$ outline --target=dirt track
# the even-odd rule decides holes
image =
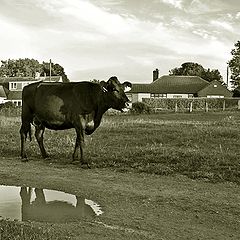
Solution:
[[[239,239],[240,233],[240,189],[236,184],[228,183],[221,183],[213,184],[203,180],[192,180],[183,176],[176,176],[166,177],[154,175],[134,173],[121,173],[112,171],[109,169],[96,169],[84,170],[69,164],[61,165],[53,161],[33,160],[27,163],[22,163],[19,159],[1,158],[0,165],[0,183],[8,185],[22,185],[60,190],[97,201],[103,208],[104,214],[96,219],[73,224],[53,226],[70,235],[72,239],[191,239]]]

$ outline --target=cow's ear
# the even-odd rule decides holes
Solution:
[[[113,92],[115,88],[116,83],[118,82],[117,77],[112,77],[107,81],[106,85],[106,89],[109,91],[107,92]]]
[[[127,92],[131,90],[132,86],[133,85],[129,82],[124,82],[122,85],[124,89],[124,92]]]

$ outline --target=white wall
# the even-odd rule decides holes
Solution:
[[[2,104],[6,102],[7,101],[6,98],[2,97],[0,97],[0,104]]]
[[[142,102],[142,99],[145,98],[150,98],[150,93],[138,93],[138,100],[136,101],[141,102]]]
[[[167,98],[189,98],[189,95],[187,94],[183,94],[179,93],[181,94],[167,94]]]

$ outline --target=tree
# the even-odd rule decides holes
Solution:
[[[93,80],[90,80],[90,82],[96,83],[100,84],[100,80],[95,79],[91,79]]]
[[[170,71],[170,75],[179,75],[183,76],[181,75],[190,76],[200,76],[201,74],[204,70],[204,68],[200,65],[197,63],[189,62],[185,62],[187,63],[183,63],[180,68],[175,68],[171,70]]]
[[[232,79],[231,83],[232,83],[234,87],[239,87],[240,85],[240,41],[238,41],[234,44],[235,48],[231,50],[232,58],[228,63],[229,66],[231,71],[231,79]]]
[[[170,75],[187,76],[198,76],[210,82],[214,80],[217,80],[223,83],[222,77],[220,73],[217,69],[210,70],[208,67],[208,69],[204,69],[203,66],[197,63],[189,62],[185,62],[187,63],[183,63],[180,68],[175,68],[169,71]]]
[[[0,77],[35,77],[36,73],[39,72],[41,76],[49,76],[50,74],[50,67],[48,62],[43,62],[41,65],[37,60],[33,59],[30,59],[26,58],[24,59],[19,59],[15,60],[13,59],[3,60],[1,61],[0,72]],[[66,75],[64,71],[64,68],[58,64],[56,64],[52,63],[52,68],[51,75],[54,76],[62,76],[64,82],[69,82],[69,80]]]
[[[210,82],[214,80],[219,80],[217,81],[223,82],[222,77],[219,71],[220,70],[215,69],[211,70],[208,68],[206,71],[205,69],[203,73],[202,71],[201,77],[206,80]]]
[[[36,72],[40,71],[41,67],[38,61],[37,60],[25,58],[26,59],[20,59],[14,60],[10,59],[3,61],[1,61],[0,72],[0,76],[3,77],[26,77],[26,76],[30,77],[34,77]]]
[[[63,82],[69,82],[69,80],[67,76],[64,71],[64,68],[58,64],[51,63],[51,75],[54,76],[62,76]],[[42,69],[41,67],[40,75],[42,76],[45,75],[49,76],[50,74],[50,63],[48,62],[43,62],[41,65]]]

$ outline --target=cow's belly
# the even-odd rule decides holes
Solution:
[[[60,130],[61,129],[68,129],[73,127],[71,120],[70,114],[67,110],[62,99],[56,96],[46,96],[46,97],[42,103],[38,103],[37,107],[37,111],[35,113],[35,122],[38,123],[38,122],[42,124],[46,127],[50,129]]]
[[[59,130],[69,129],[74,127],[74,124],[75,126],[78,120],[80,125],[81,123],[82,128],[87,130],[88,131],[94,131],[94,117],[95,113],[94,111],[90,113],[86,114],[80,114],[75,112],[74,109],[70,109],[65,106],[64,102],[61,98],[54,95],[50,95],[45,97],[43,102],[42,103],[38,103],[37,110],[35,114],[35,120],[36,124],[38,122],[50,129]]]

